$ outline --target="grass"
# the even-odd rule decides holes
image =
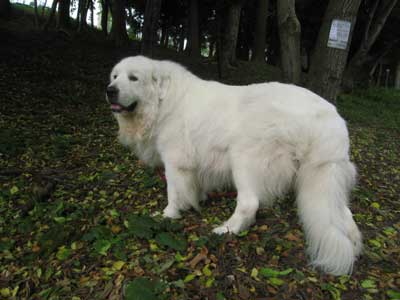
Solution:
[[[261,210],[255,226],[238,236],[215,236],[210,233],[212,228],[230,216],[235,204],[232,198],[209,199],[201,213],[189,212],[178,222],[165,221],[159,216],[167,201],[165,184],[155,172],[146,168],[126,149],[120,146],[116,140],[117,127],[104,100],[103,92],[111,66],[122,57],[138,53],[138,45],[119,51],[97,40],[61,40],[50,34],[33,33],[25,34],[7,31],[8,41],[0,50],[5,60],[0,60],[0,87],[2,104],[0,108],[0,299],[141,299],[234,299],[399,299],[400,242],[399,237],[400,149],[398,109],[398,92],[391,90],[368,90],[342,96],[338,102],[339,110],[349,123],[353,158],[359,170],[359,185],[352,195],[352,210],[364,237],[364,254],[356,263],[352,276],[332,277],[311,269],[307,264],[304,236],[296,214],[291,195],[277,202],[273,208]],[[275,80],[280,76],[276,69],[240,62],[240,67],[232,72],[225,82],[245,84],[267,78]],[[216,79],[216,67],[211,61],[193,62],[172,52],[159,50],[157,56],[180,61],[204,78]]]
[[[338,101],[339,111],[352,123],[368,126],[392,129],[400,129],[400,90],[380,88],[374,88],[370,89],[357,91],[351,94],[341,95]]]

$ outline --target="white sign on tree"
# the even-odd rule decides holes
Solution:
[[[347,47],[350,34],[351,26],[351,22],[342,20],[334,19],[332,22],[329,34],[329,38],[328,41],[327,46],[333,48],[341,49],[345,50]]]

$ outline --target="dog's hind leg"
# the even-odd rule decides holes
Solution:
[[[255,160],[254,157],[263,157],[256,151],[245,156],[241,153],[236,157],[234,167],[232,171],[234,182],[238,191],[237,206],[232,217],[221,226],[214,229],[214,232],[218,234],[229,232],[236,234],[246,229],[255,222],[256,212],[261,205],[266,206],[271,205],[275,198],[284,194],[290,185],[295,171],[294,164],[289,154],[285,155],[284,151],[275,152],[279,154],[271,155],[271,159],[265,160]],[[264,149],[259,150],[263,154]]]
[[[200,210],[199,205],[199,190],[196,178],[195,172],[189,169],[176,168],[176,167],[169,165],[165,165],[166,172],[168,201],[168,206],[164,209],[163,216],[176,219],[181,217],[180,212],[186,210],[190,209],[192,207],[197,210]]]
[[[250,168],[244,164],[239,166],[233,170],[233,176],[238,193],[237,200],[237,205],[233,214],[224,224],[214,229],[213,232],[217,234],[230,233],[238,234],[240,232],[247,229],[255,222],[256,213],[260,205],[259,196],[257,189],[257,182],[258,180],[256,174],[252,173]]]

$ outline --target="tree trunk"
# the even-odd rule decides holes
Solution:
[[[153,57],[153,47],[157,39],[157,35],[158,23],[160,15],[162,0],[147,0],[146,3],[144,18],[142,41],[141,53],[150,57]]]
[[[379,87],[381,86],[381,81],[383,70],[383,65],[382,61],[380,61],[379,66],[378,74],[377,77],[376,86]]]
[[[346,69],[344,83],[346,89],[354,85],[355,77],[362,72],[362,68],[364,64],[368,61],[368,54],[371,49],[373,45],[376,41],[384,26],[388,17],[392,11],[398,0],[376,0],[376,1],[369,14],[367,24],[364,33],[364,37],[358,49],[351,59]]]
[[[58,15],[58,19],[57,28],[62,29],[68,29],[70,26],[70,0],[60,0],[59,3]]]
[[[240,17],[243,1],[241,0],[236,0],[230,2],[229,6],[222,12],[223,25],[220,49],[221,50],[219,54],[220,56],[221,72],[223,73],[236,64],[236,48],[239,29],[240,21]]]
[[[208,58],[214,58],[215,56],[215,54],[216,42],[214,38],[212,38],[209,42],[209,51]]]
[[[78,32],[79,32],[83,31],[86,27],[86,12],[87,0],[79,0],[78,5],[78,12],[77,16],[78,24]]]
[[[190,30],[190,35],[188,40],[189,52],[190,57],[195,58],[193,59],[199,58],[201,54],[200,49],[200,42],[199,37],[200,39],[199,28],[199,0],[190,0],[190,16],[189,20]]]
[[[185,27],[184,24],[180,30],[179,38],[178,43],[179,43],[178,48],[178,52],[183,52],[185,49],[185,38],[186,36],[185,31]]]
[[[308,87],[315,92],[332,103],[336,103],[336,98],[339,92],[343,74],[346,64],[352,36],[353,30],[361,0],[330,0],[324,16],[323,22],[320,29],[310,66]],[[331,26],[334,19],[350,22],[343,26],[350,25],[347,42],[346,41],[336,44],[338,48],[332,48],[336,45],[330,41],[330,46],[327,46],[331,30]],[[339,35],[332,29],[332,41],[340,37],[343,41],[342,35]]]
[[[301,66],[300,43],[301,27],[295,11],[295,0],[279,0],[277,4],[277,14],[280,43],[280,52],[283,75],[285,82],[300,84]]]
[[[125,1],[121,0],[112,0],[112,26],[110,36],[111,40],[113,40],[116,46],[119,47],[127,45],[129,40],[126,29],[126,19],[125,4],[124,6]]]
[[[94,26],[94,5],[93,0],[91,0],[90,3],[90,8],[91,14],[90,18],[91,22],[91,27],[93,30]]]
[[[108,32],[108,27],[107,29],[108,21],[109,1],[110,0],[102,0],[101,3],[102,8],[101,21],[101,25],[102,31],[105,36],[107,36]]]
[[[395,89],[400,89],[400,58],[397,62],[397,64],[395,76],[395,81],[394,85]]]
[[[269,0],[257,0],[257,9],[256,22],[254,42],[254,47],[252,55],[252,61],[259,62],[264,62],[265,60],[266,33],[266,27],[267,23],[268,13]]]
[[[34,17],[35,27],[38,28],[40,27],[39,16],[38,9],[37,0],[34,0]]]
[[[11,11],[11,5],[9,0],[0,0],[0,17],[8,17]]]
[[[59,0],[54,0],[52,4],[52,5],[49,17],[47,21],[44,26],[44,30],[46,31],[52,23],[55,15],[56,10]]]
[[[168,26],[167,24],[163,24],[163,27],[162,25],[161,29],[160,46],[165,47],[167,48],[168,44],[167,42],[168,40]]]
[[[47,0],[45,0],[45,1],[42,8],[41,14],[41,18],[44,18],[46,8],[47,2]]]

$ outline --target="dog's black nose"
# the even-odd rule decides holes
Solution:
[[[112,103],[117,101],[118,95],[119,90],[116,87],[112,86],[108,86],[106,90],[106,94],[109,101],[110,102]]]

